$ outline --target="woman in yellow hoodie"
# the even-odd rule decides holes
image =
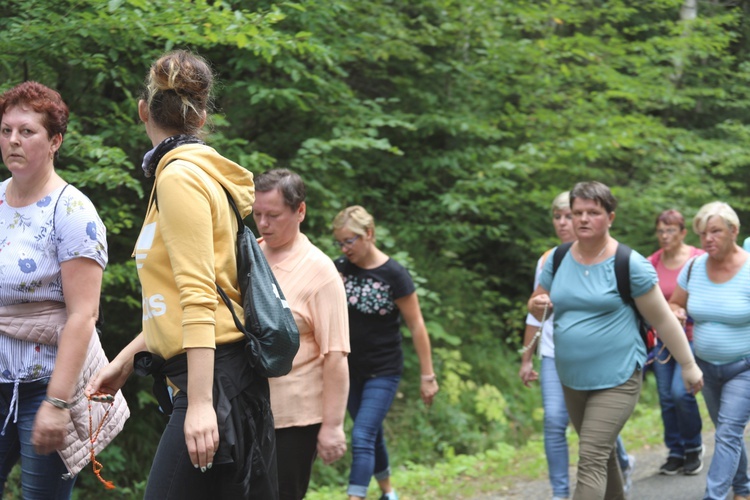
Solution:
[[[205,60],[184,50],[164,54],[150,67],[143,96],[138,105],[139,116],[154,147],[144,156],[143,167],[146,177],[156,177],[145,219],[134,253],[143,295],[143,330],[89,385],[89,391],[111,393],[122,386],[133,371],[156,377],[155,393],[163,410],[171,416],[154,458],[145,494],[146,499],[261,498],[277,498],[275,446],[267,380],[254,374],[244,355],[244,334],[237,330],[228,308],[218,299],[217,284],[226,291],[239,315],[243,318],[236,266],[236,220],[226,196],[230,193],[243,217],[249,215],[254,199],[253,176],[249,171],[218,154],[199,139],[209,108],[213,74]]]

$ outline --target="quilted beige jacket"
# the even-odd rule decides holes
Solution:
[[[67,426],[67,433],[63,448],[58,451],[71,475],[75,475],[90,462],[90,449],[88,401],[83,392],[87,381],[108,362],[97,334],[93,334],[88,349],[82,372],[75,389],[75,405],[70,411],[71,420]],[[25,341],[51,345],[55,345],[67,319],[66,307],[62,302],[45,301],[0,307],[0,333]],[[95,451],[97,455],[107,446],[122,429],[130,413],[122,393],[118,390],[113,406],[95,443]],[[108,405],[93,402],[92,407],[94,429],[98,428]]]

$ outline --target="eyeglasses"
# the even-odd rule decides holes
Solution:
[[[334,244],[340,248],[342,249],[345,247],[350,247],[360,238],[360,234],[351,238],[346,239],[342,241],[334,240]]]
[[[666,229],[660,229],[656,230],[656,235],[659,236],[668,235],[672,235],[676,234],[680,231],[679,230],[675,228],[670,228]]]

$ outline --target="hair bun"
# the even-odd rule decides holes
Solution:
[[[209,107],[214,76],[208,62],[199,56],[183,50],[163,54],[151,67],[145,83],[145,99],[148,104],[150,115],[159,126],[195,136],[204,123]]]

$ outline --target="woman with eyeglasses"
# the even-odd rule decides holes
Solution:
[[[389,459],[383,435],[383,422],[395,396],[403,368],[402,338],[400,330],[400,318],[404,319],[411,332],[421,371],[421,399],[429,406],[439,389],[433,369],[430,342],[424,322],[414,284],[407,270],[376,247],[374,219],[362,206],[351,206],[338,213],[333,222],[335,241],[345,255],[334,261],[344,281],[348,304],[351,350],[349,357],[350,389],[347,408],[354,423],[351,443],[353,460],[348,489],[349,500],[365,499],[370,479],[374,475],[382,492],[381,500],[398,500],[391,485]]]
[[[697,475],[703,468],[702,456],[703,450],[701,433],[702,429],[702,422],[697,402],[694,395],[687,391],[682,381],[681,368],[658,336],[655,348],[656,355],[653,367],[656,379],[664,431],[664,442],[669,451],[667,460],[659,469],[659,474],[674,475],[680,472],[686,475]],[[661,248],[648,258],[657,272],[659,287],[667,300],[671,298],[677,283],[677,278],[683,268],[690,259],[704,253],[703,250],[683,243],[687,232],[683,215],[675,210],[665,210],[656,218],[656,235]],[[685,332],[691,347],[693,338],[693,322],[687,321],[685,327]]]

